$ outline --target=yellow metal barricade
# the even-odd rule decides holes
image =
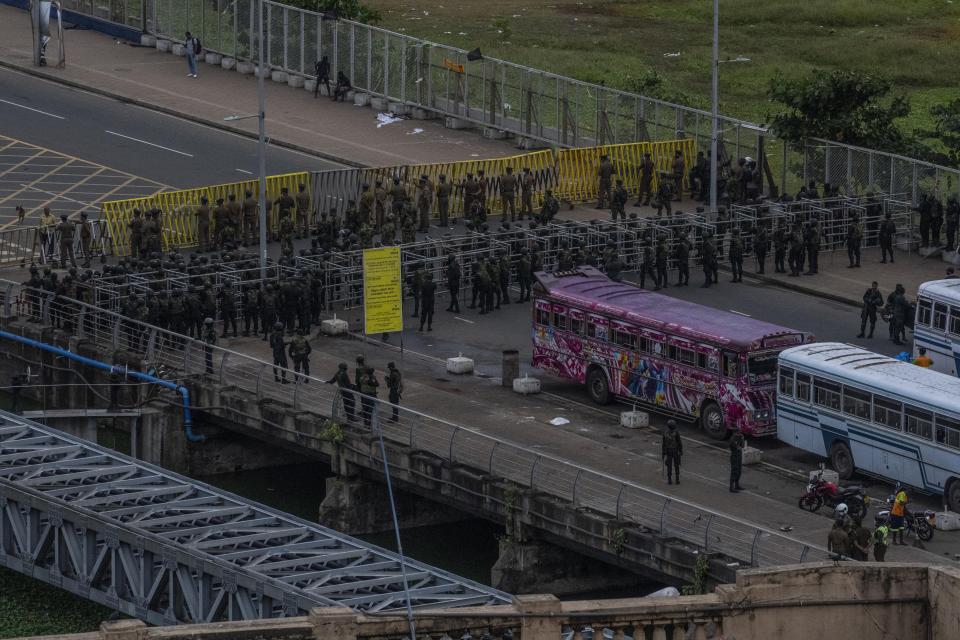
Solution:
[[[144,198],[104,202],[101,207],[101,218],[109,232],[114,255],[126,256],[131,254],[129,223],[134,209],[145,212],[155,208],[161,210],[162,244],[164,250],[194,246],[198,243],[195,213],[202,197],[207,196],[211,210],[216,206],[216,199],[223,198],[225,202],[232,193],[239,202],[244,200],[246,191],[250,191],[255,198],[259,198],[259,180],[253,179],[198,188],[163,192]],[[301,183],[309,190],[311,185],[310,176],[308,172],[298,172],[267,177],[267,205],[269,212],[268,226],[275,234],[279,226],[278,215],[273,203],[279,195],[282,187],[287,187],[292,198],[296,195]],[[211,219],[211,231],[215,233],[215,221]]]

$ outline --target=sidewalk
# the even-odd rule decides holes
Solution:
[[[257,113],[256,77],[201,63],[197,80],[186,77],[185,59],[150,48],[132,46],[91,30],[67,30],[64,38],[68,64],[64,70],[51,67],[34,68],[32,64],[29,13],[0,4],[0,65],[123,101],[248,136],[257,136],[257,118],[225,123],[225,116]],[[303,89],[296,89],[266,80],[266,133],[274,143],[355,166],[376,166],[440,162],[519,154],[510,141],[485,140],[478,130],[446,130],[441,121],[405,120],[377,128],[376,111],[346,103],[335,104],[326,98],[315,99]]]

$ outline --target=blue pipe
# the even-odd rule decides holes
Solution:
[[[22,344],[53,353],[84,364],[119,375],[155,384],[164,388],[172,390],[180,394],[183,402],[183,412],[184,432],[189,442],[202,442],[206,441],[206,436],[194,433],[192,429],[192,415],[190,405],[189,390],[185,387],[163,379],[136,371],[132,371],[127,368],[109,364],[80,355],[61,348],[8,332],[0,330],[0,338],[6,338]]]

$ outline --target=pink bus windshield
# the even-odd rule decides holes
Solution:
[[[533,328],[533,365],[587,385],[592,399],[604,403],[609,395],[653,405],[669,412],[709,418],[715,427],[707,431],[718,438],[728,429],[739,428],[756,436],[775,432],[774,401],[777,355],[784,348],[813,341],[813,336],[807,333],[647,291],[633,285],[611,281],[595,267],[581,267],[571,272],[536,274]]]

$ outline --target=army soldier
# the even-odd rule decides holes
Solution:
[[[295,335],[289,344],[288,351],[294,365],[294,369],[297,374],[302,372],[304,377],[296,376],[297,381],[303,380],[305,383],[309,383],[310,370],[309,367],[309,356],[312,350],[311,346],[305,336],[303,328],[298,328]]]
[[[279,232],[281,247],[281,251],[293,251],[293,242],[295,230],[294,228],[294,224],[289,215],[280,217]]]
[[[271,208],[275,205],[278,209],[278,214],[280,219],[289,218],[295,206],[295,201],[289,194],[288,187],[282,187],[280,196],[272,203]]]
[[[83,268],[89,268],[91,263],[91,256],[92,226],[88,220],[88,216],[86,212],[81,212],[80,217],[80,230],[81,252],[84,259]]]
[[[775,268],[775,273],[786,273],[785,259],[788,246],[788,235],[784,220],[781,219],[774,234]]]
[[[602,209],[609,205],[611,198],[612,177],[615,172],[615,169],[607,154],[602,154],[600,160],[598,170],[599,185],[598,192],[598,201],[597,208]]]
[[[61,214],[60,218],[61,222],[56,226],[59,233],[60,260],[63,268],[66,268],[66,263],[68,256],[73,268],[77,266],[74,254],[74,247],[73,247],[75,232],[75,226],[73,222],[68,219],[67,215]]]
[[[375,230],[380,233],[385,221],[387,202],[387,191],[383,187],[381,179],[375,182],[374,194],[375,216]]]
[[[419,223],[418,230],[423,233],[428,233],[430,226],[430,217],[432,205],[433,193],[433,189],[431,184],[427,175],[422,175],[418,184],[417,195],[417,206],[419,217]]]
[[[528,250],[525,246],[521,251],[521,255],[518,265],[518,280],[520,291],[520,297],[515,301],[519,302],[529,301],[533,276],[532,263]]]
[[[393,185],[389,192],[391,200],[391,210],[396,219],[400,219],[403,214],[407,198],[406,189],[402,184],[399,176],[393,177]]]
[[[409,244],[416,241],[416,212],[413,208],[412,203],[409,203],[407,213],[404,218],[401,230],[401,241],[405,244]]]
[[[858,216],[855,213],[851,218],[847,231],[846,240],[847,250],[849,263],[848,268],[860,268],[861,248],[863,232]]]
[[[856,338],[864,338],[865,331],[868,320],[870,327],[868,338],[872,338],[877,320],[877,311],[884,306],[884,300],[882,295],[878,288],[878,284],[875,280],[862,296],[863,304],[861,314],[861,324],[860,331]]]
[[[424,278],[420,292],[420,330],[422,333],[424,324],[427,323],[428,331],[432,331],[432,323],[434,315],[435,305],[435,297],[436,285],[433,280],[433,274],[427,273]]]
[[[355,359],[356,363],[354,373],[354,387],[358,390],[360,386],[360,382],[366,368],[365,359],[364,355],[358,355]]]
[[[805,275],[814,275],[818,273],[818,257],[820,246],[821,236],[818,218],[814,217],[808,227],[804,237],[804,243],[807,253],[807,261],[808,269]]]
[[[473,173],[468,172],[465,178],[460,185],[463,195],[463,211],[465,216],[471,212],[473,203],[477,200],[479,190],[479,186],[474,178]]]
[[[628,199],[628,195],[623,183],[623,179],[617,179],[615,188],[612,195],[611,204],[611,216],[613,221],[616,222],[619,214],[621,220],[626,221],[625,206]]]
[[[448,261],[445,274],[447,286],[450,297],[450,301],[446,311],[460,313],[459,296],[459,292],[461,280],[461,267],[455,255],[451,254],[448,258]]]
[[[685,162],[682,150],[676,149],[672,167],[673,193],[675,202],[680,202],[682,199],[682,184],[685,173]]]
[[[524,220],[526,215],[532,221],[534,217],[533,208],[533,192],[535,185],[535,179],[530,169],[526,166],[522,171],[522,175],[520,180],[521,190],[521,203],[520,220]]]
[[[132,214],[132,218],[128,224],[130,235],[131,256],[136,259],[140,257],[141,250],[143,239],[142,231],[143,227],[143,222],[140,210],[135,208]]]
[[[242,204],[242,211],[243,227],[242,236],[246,245],[254,242],[254,238],[258,225],[258,202],[253,197],[251,190],[246,190],[244,194],[245,198]]]
[[[503,304],[510,304],[509,286],[511,267],[511,262],[508,255],[501,251],[498,266],[498,283],[500,290],[500,296]]]
[[[655,290],[668,287],[668,254],[667,240],[665,236],[660,236],[657,244],[655,256],[656,278],[657,285]]]
[[[269,333],[274,324],[277,320],[277,300],[273,290],[274,285],[268,283],[260,291],[259,299],[260,321],[260,327],[263,331],[263,341],[267,341]]]
[[[702,288],[709,288],[713,283],[717,282],[717,251],[714,243],[712,234],[705,233],[702,240],[700,251],[703,271],[705,278]]]
[[[402,375],[400,371],[396,367],[394,362],[387,363],[388,373],[385,381],[389,391],[389,402],[393,405],[392,410],[392,415],[390,419],[393,422],[398,421],[399,403],[402,397],[403,388]]]
[[[655,168],[649,152],[643,154],[643,158],[640,167],[641,175],[637,201],[634,206],[649,206],[652,193],[652,184]]]
[[[286,376],[286,369],[288,365],[286,353],[287,349],[287,345],[284,339],[284,325],[280,322],[276,322],[270,335],[269,342],[271,348],[273,359],[273,371],[275,382],[288,383]]]
[[[515,199],[517,183],[517,179],[513,172],[513,168],[508,166],[505,170],[504,174],[500,176],[500,190],[503,220],[506,220],[508,207],[511,215],[511,221],[516,221],[516,216]]]
[[[743,256],[744,250],[739,228],[735,228],[733,234],[728,251],[728,258],[730,262],[732,274],[731,282],[735,283],[742,282],[743,264]]]
[[[387,214],[385,222],[381,228],[381,243],[385,246],[390,246],[394,244],[396,240],[396,231],[393,213]]]
[[[897,231],[896,225],[893,221],[889,212],[885,216],[879,230],[879,243],[881,248],[882,258],[881,263],[886,263],[888,253],[890,259],[890,263],[894,263],[893,246],[894,239]]]
[[[742,433],[739,429],[734,431],[729,443],[730,459],[730,475],[729,492],[738,492],[742,490],[739,482],[742,472],[742,465],[743,451],[745,447],[745,441]]]
[[[648,276],[651,280],[657,290],[659,286],[658,278],[655,267],[655,260],[653,248],[648,241],[643,247],[642,250],[640,268],[640,287],[645,289],[645,282]]]
[[[226,285],[220,289],[220,307],[221,317],[223,324],[221,338],[227,338],[228,327],[232,327],[233,333],[233,338],[238,336],[237,330],[236,313],[237,313],[235,296],[232,286]]]
[[[678,241],[675,250],[674,258],[678,269],[678,286],[689,286],[689,257],[690,247],[689,243],[685,237],[681,237]]]
[[[244,317],[244,325],[243,336],[247,337],[251,335],[251,327],[252,329],[252,335],[259,335],[259,323],[260,311],[258,302],[258,296],[252,285],[246,285],[243,290],[241,300]]]
[[[205,358],[205,370],[207,374],[214,374],[212,355],[212,346],[217,345],[217,336],[213,318],[208,317],[204,319],[204,326],[202,336],[202,340],[205,344],[204,348]]]
[[[802,269],[803,251],[803,242],[799,222],[796,222],[789,238],[789,254],[790,276],[799,276]]]
[[[340,390],[340,396],[342,400],[345,413],[348,421],[353,422],[355,419],[355,400],[352,392],[353,388],[350,382],[348,370],[348,365],[344,362],[338,363],[338,369],[330,379],[325,382],[328,384],[336,383]]]
[[[951,194],[948,198],[945,211],[946,237],[946,249],[951,252],[957,250],[957,238],[958,222],[960,222],[960,202],[955,194]]]
[[[375,375],[373,367],[367,366],[364,370],[358,384],[358,388],[361,394],[361,412],[366,426],[370,426],[373,409],[376,400],[379,383]]]
[[[483,169],[479,169],[477,172],[477,190],[476,199],[480,204],[483,215],[486,215],[488,211],[487,204],[487,200],[489,181]]]
[[[758,225],[754,233],[753,244],[753,248],[757,264],[757,273],[762,275],[765,271],[765,262],[769,245],[766,226],[762,221]]]
[[[680,465],[683,452],[682,440],[676,429],[676,423],[673,419],[667,420],[667,430],[662,434],[661,453],[668,480],[668,484],[673,484],[673,477],[675,472],[676,478],[676,483],[680,484]]]
[[[305,184],[298,184],[298,192],[295,199],[296,205],[296,215],[297,237],[302,238],[309,237],[310,220],[311,200],[310,196]]]
[[[423,266],[417,263],[414,267],[414,272],[408,277],[409,292],[414,301],[414,310],[410,317],[416,318],[420,316],[420,307],[421,291],[424,280]]]
[[[542,224],[547,224],[556,216],[559,211],[559,203],[552,193],[552,189],[546,189],[543,203],[541,207],[540,218],[539,222]]]
[[[228,214],[228,223],[231,230],[231,235],[233,239],[239,238],[242,229],[243,215],[243,208],[241,203],[237,202],[235,194],[231,193],[228,196],[227,206]]]
[[[452,192],[453,185],[446,181],[446,175],[440,174],[438,180],[439,182],[436,189],[436,195],[438,204],[439,216],[439,227],[446,228],[450,226],[449,215],[450,200]]]

